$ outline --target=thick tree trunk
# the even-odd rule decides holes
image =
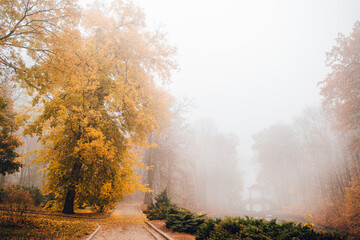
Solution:
[[[77,184],[79,181],[80,176],[80,172],[82,165],[81,163],[77,162],[76,161],[71,172],[71,181],[73,181],[73,183],[68,187],[65,199],[64,207],[62,212],[65,214],[74,214],[74,205],[76,193],[76,189],[75,184]]]
[[[65,214],[74,214],[74,205],[76,192],[75,191],[75,187],[70,187],[66,195],[65,202],[63,210],[64,215]]]

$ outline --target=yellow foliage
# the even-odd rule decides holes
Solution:
[[[304,226],[307,226],[311,228],[315,226],[314,225],[312,219],[312,215],[310,214],[306,214],[305,217],[306,224],[305,222]]]
[[[63,205],[66,195],[74,188],[76,192],[76,203],[90,205],[101,211],[112,206],[122,197],[137,190],[148,191],[147,187],[141,185],[140,176],[135,174],[135,166],[139,165],[139,149],[151,146],[145,138],[157,128],[160,122],[165,122],[168,116],[167,109],[167,94],[157,85],[167,83],[171,68],[176,68],[176,64],[172,58],[176,50],[167,45],[163,35],[154,35],[144,30],[142,12],[132,4],[116,0],[111,9],[104,9],[97,6],[84,10],[83,27],[86,34],[82,34],[77,30],[73,30],[55,39],[59,43],[47,60],[31,68],[23,78],[33,86],[41,86],[41,91],[32,91],[35,100],[32,104],[41,108],[41,113],[33,115],[35,120],[27,126],[26,133],[37,134],[45,148],[39,152],[38,162],[48,164],[46,170],[48,174],[45,186],[46,192],[54,192],[59,196],[58,202]]]
[[[345,207],[345,217],[347,224],[349,227],[350,232],[356,235],[360,235],[360,177],[358,177],[353,181],[351,182],[349,187],[346,188]]]

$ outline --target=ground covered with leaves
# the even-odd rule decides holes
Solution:
[[[13,218],[6,214],[0,214],[0,239],[78,239],[84,236],[89,235],[95,230],[97,226],[93,223],[88,222],[83,220],[73,219],[64,219],[60,217],[40,216],[28,215],[21,218],[10,219]]]

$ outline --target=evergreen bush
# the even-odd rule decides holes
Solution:
[[[277,223],[275,219],[268,221],[261,219],[256,219],[248,217],[243,218],[239,217],[227,217],[224,219],[206,219],[204,223],[199,227],[196,236],[196,240],[200,240],[245,239],[268,240],[278,239],[289,240],[331,240],[348,239],[348,238],[337,233],[316,231],[308,226],[302,226],[301,224],[297,224],[293,222],[287,222]]]
[[[205,219],[205,215],[201,215],[193,213],[190,211],[184,208],[176,207],[171,207],[168,213],[166,221],[166,227],[173,230],[173,231],[194,234],[196,233],[200,225],[204,223]]]
[[[30,188],[30,192],[35,204],[35,206],[39,206],[44,203],[45,199],[45,196],[43,195],[38,187],[36,187],[31,189]]]
[[[172,204],[167,192],[167,188],[155,197],[155,204],[152,203],[148,205],[147,210],[144,211],[144,212],[149,220],[165,220],[169,211],[171,207],[175,207],[177,205],[173,204]]]

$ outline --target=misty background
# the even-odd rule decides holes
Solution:
[[[221,131],[235,134],[239,139],[240,168],[243,173],[245,189],[256,182],[256,164],[253,160],[251,147],[253,143],[252,136],[270,125],[277,123],[289,123],[308,106],[320,106],[321,100],[317,84],[325,78],[329,70],[325,65],[326,52],[331,50],[339,33],[347,35],[351,32],[354,22],[360,19],[360,2],[348,0],[292,1],[283,0],[269,1],[195,1],[137,0],[136,3],[144,10],[149,28],[159,28],[168,34],[169,42],[178,47],[178,59],[181,70],[173,74],[170,90],[175,96],[193,99],[195,108],[189,113],[190,122],[196,122],[202,119],[209,119]]]

